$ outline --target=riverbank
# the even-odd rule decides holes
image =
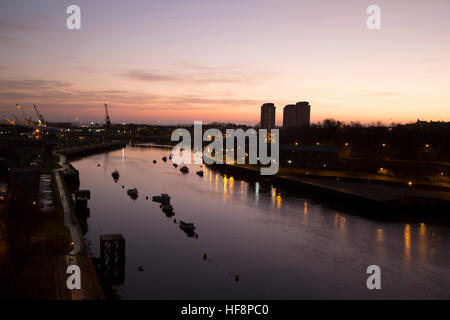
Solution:
[[[12,248],[6,252],[0,251],[0,256],[8,257],[6,263],[2,263],[1,274],[6,280],[2,282],[0,294],[6,298],[19,299],[62,300],[85,300],[104,299],[103,292],[86,246],[80,226],[74,210],[72,199],[59,165],[60,156],[36,147],[33,160],[36,164],[23,167],[11,167],[12,182],[9,195],[15,194],[8,217],[2,217],[0,224],[5,223],[8,234],[0,232],[0,238]],[[60,153],[75,157],[122,147],[126,144],[113,142],[105,144],[94,145],[66,150],[59,150]],[[67,267],[72,264],[79,265],[81,272],[81,290],[69,290],[66,283],[68,278]],[[49,180],[45,188],[40,182],[44,177]],[[45,193],[46,197],[40,197]]]
[[[367,265],[376,264],[389,271],[384,273],[383,280],[389,284],[382,297],[396,299],[447,297],[448,246],[450,237],[447,227],[420,220],[416,223],[372,219],[365,216],[369,206],[356,206],[361,212],[360,216],[348,210],[331,207],[322,192],[296,192],[297,187],[278,186],[274,179],[257,175],[247,177],[238,173],[223,173],[202,165],[188,164],[189,174],[183,174],[168,161],[159,161],[164,156],[168,156],[168,150],[155,148],[127,148],[123,154],[121,150],[85,158],[72,163],[80,173],[81,189],[90,189],[93,196],[89,203],[92,214],[88,221],[89,227],[85,236],[93,253],[102,252],[98,237],[106,233],[120,233],[126,240],[126,265],[118,269],[113,287],[120,299],[259,299],[356,298],[371,299],[374,293],[365,287]],[[162,212],[159,204],[151,201],[151,195],[170,193],[175,216],[169,218]],[[194,223],[198,237],[190,237],[173,223],[173,219]],[[139,197],[135,201],[128,196],[126,190],[135,187],[139,190]],[[117,183],[112,179],[111,171],[120,168],[120,178]],[[204,170],[203,178],[194,173],[198,170]],[[349,288],[343,297],[342,288]],[[239,274],[239,283],[233,278]]]
[[[65,255],[64,263],[66,268],[71,265],[76,265],[80,268],[81,274],[81,289],[79,290],[75,289],[70,291],[70,293],[72,300],[93,300],[104,299],[103,291],[94,266],[91,260],[90,254],[85,244],[83,234],[74,210],[70,195],[60,172],[60,170],[55,170],[54,174],[59,193],[59,197],[62,208],[62,213],[64,217],[64,225],[69,229],[73,245],[72,250]]]
[[[126,146],[126,142],[122,141],[114,141],[110,142],[77,147],[60,150],[55,150],[55,153],[66,156],[70,160],[77,159],[94,154],[101,152],[109,151],[118,149]]]
[[[361,214],[377,218],[390,219],[404,218],[411,219],[436,219],[443,221],[450,222],[450,191],[446,188],[422,188],[415,185],[408,185],[402,182],[382,180],[378,181],[366,178],[362,179],[355,177],[338,177],[331,175],[317,175],[306,174],[288,175],[280,173],[274,176],[261,176],[258,168],[247,166],[223,164],[219,165],[215,164],[210,166],[219,171],[232,174],[238,174],[251,177],[255,179],[272,181],[274,185],[293,191],[305,193],[313,197],[340,207],[357,211]],[[361,208],[365,208],[363,213]]]

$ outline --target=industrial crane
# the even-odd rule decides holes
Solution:
[[[38,121],[40,126],[45,126],[46,123],[44,118],[43,118],[42,114],[40,114],[36,106],[37,105],[33,105],[34,108],[37,116],[38,117]]]
[[[21,114],[23,119],[24,119],[25,123],[29,125],[33,125],[33,123],[30,116],[27,115],[22,109],[19,104],[16,104],[17,109],[18,109]]]
[[[14,120],[11,120],[5,116],[4,115],[3,120],[5,123],[9,123],[9,124],[13,125],[15,124]]]
[[[17,116],[13,116],[14,120],[13,120],[15,124],[20,125],[21,125],[25,124],[23,120],[19,119]]]
[[[106,126],[108,129],[111,125],[111,123],[108,112],[107,104],[106,103],[104,104],[105,108],[105,120]]]

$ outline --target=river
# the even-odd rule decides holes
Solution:
[[[161,158],[169,155],[169,149],[133,147],[129,146],[123,149],[96,155],[71,162],[80,172],[81,189],[91,189],[90,211],[86,240],[94,257],[100,254],[99,235],[121,233],[126,240],[126,259],[123,283],[114,287],[121,299],[317,299],[354,298],[359,299],[450,298],[450,231],[448,227],[415,223],[381,222],[363,218],[364,207],[359,215],[334,210],[319,202],[312,202],[308,197],[289,190],[276,189],[269,182],[253,181],[236,176],[227,176],[201,165],[189,165],[190,174],[183,174],[168,161],[164,163]],[[170,193],[175,216],[168,218],[150,197],[163,193]],[[381,290],[367,290],[367,268],[370,264],[381,267]],[[188,237],[173,220],[195,223],[198,237]],[[127,195],[126,190],[135,187],[139,190],[139,196],[135,201]],[[121,173],[116,183],[110,174],[116,169]],[[203,178],[194,173],[203,169]]]

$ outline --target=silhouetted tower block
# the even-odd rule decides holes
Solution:
[[[266,103],[262,105],[261,110],[261,114],[260,127],[264,129],[271,129],[275,128],[275,114],[276,108],[274,104],[272,103]]]
[[[296,116],[297,126],[302,127],[309,126],[310,124],[310,118],[311,108],[308,102],[304,101],[296,103]]]
[[[296,105],[290,104],[292,105],[286,105],[283,111],[283,128],[292,128],[297,126],[296,115]]]
[[[114,234],[110,235],[100,235],[100,248],[101,252],[100,256],[101,270],[103,277],[109,284],[114,285],[123,285],[125,278],[125,240],[121,234]]]

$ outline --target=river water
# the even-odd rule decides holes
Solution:
[[[450,298],[450,228],[420,223],[399,223],[372,221],[361,216],[331,209],[291,190],[276,189],[268,182],[247,180],[237,176],[227,176],[203,166],[189,164],[190,174],[182,174],[169,160],[165,163],[160,158],[169,155],[169,149],[131,147],[88,157],[71,163],[80,171],[81,189],[91,189],[90,214],[86,239],[94,256],[100,255],[99,235],[121,233],[126,240],[126,258],[123,283],[114,287],[122,299],[270,299],[355,298],[360,299],[395,298]],[[168,218],[150,197],[163,193],[171,194],[175,217]],[[367,290],[367,268],[370,264],[381,267],[381,290]],[[195,223],[198,238],[188,237],[173,220]],[[135,187],[139,189],[139,196],[135,201],[128,196],[126,190]],[[117,184],[110,174],[116,169],[121,173]],[[194,173],[203,169],[203,178]]]

